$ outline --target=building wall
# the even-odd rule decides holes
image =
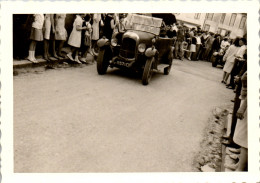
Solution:
[[[205,17],[206,14],[204,13],[200,13],[200,14],[199,18],[196,19],[195,17],[196,13],[182,13],[178,14],[175,14],[176,18],[178,21],[182,21],[186,26],[190,27],[199,26],[197,25],[201,26],[203,25]]]
[[[227,33],[231,33],[229,35],[230,38],[240,37],[244,37],[247,32],[246,24],[244,28],[239,28],[240,23],[243,16],[247,17],[246,16],[246,14],[242,13],[236,13],[236,18],[233,26],[230,26],[230,21],[232,14],[233,13],[227,13],[225,14],[225,18],[223,23],[220,22],[222,15],[222,13],[214,13],[212,20],[210,20],[206,19],[207,15],[207,13],[201,13],[199,19],[195,18],[196,13],[182,13],[178,14],[175,14],[177,21],[182,21],[186,26],[190,27],[201,26],[204,31],[205,27],[209,26],[209,32],[218,33],[220,33],[224,37]]]

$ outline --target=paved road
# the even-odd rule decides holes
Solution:
[[[204,129],[214,107],[229,104],[234,94],[221,83],[222,70],[218,68],[212,68],[210,63],[206,62],[177,61],[175,60],[170,75],[156,74],[148,86],[143,86],[140,79],[116,69],[110,69],[106,76],[101,76],[97,74],[95,65],[53,70],[48,70],[39,74],[30,73],[14,76],[14,164],[15,172],[165,172],[194,171],[192,163],[195,154],[199,152]]]

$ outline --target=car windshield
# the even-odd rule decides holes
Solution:
[[[126,29],[129,30],[137,30],[151,33],[157,35],[159,35],[160,31],[160,28],[162,24],[162,20],[161,18],[157,18],[143,15],[133,14],[129,14],[126,21]]]

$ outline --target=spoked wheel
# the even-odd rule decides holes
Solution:
[[[110,55],[111,57],[110,50],[108,49],[101,49],[99,52],[97,59],[97,70],[98,74],[102,75],[106,74],[107,69],[109,65]]]
[[[142,84],[144,85],[148,85],[153,73],[153,69],[152,69],[154,62],[154,57],[147,59],[144,69],[142,79]]]

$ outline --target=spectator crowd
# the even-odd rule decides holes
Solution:
[[[69,35],[66,25],[66,14],[33,14],[26,17],[25,26],[28,29],[25,29],[23,37],[25,37],[30,40],[27,60],[34,63],[38,63],[38,62],[35,56],[36,48],[39,42],[43,42],[43,49],[42,53],[43,57],[46,61],[52,61],[51,56],[57,59],[61,59],[67,57],[72,61],[79,64],[86,63],[86,57],[88,53],[92,55],[97,55],[96,44],[98,39],[104,36],[109,39],[111,39],[113,33],[116,32],[124,31],[126,23],[125,19],[128,14],[116,14],[112,13],[104,14],[94,14],[81,14],[69,15],[73,17],[73,27]],[[65,45],[70,47],[70,52],[65,55],[61,52],[64,46]],[[18,47],[14,51],[18,57],[22,57],[25,55],[19,53],[22,46]],[[16,44],[22,44],[16,42],[15,38],[21,36],[18,31],[17,34],[14,33],[14,45],[17,47]],[[14,23],[14,31],[15,31],[16,26]]]
[[[192,61],[203,60],[212,62],[212,66],[216,67],[218,63],[223,65],[223,78],[221,83],[225,84],[226,88],[234,90],[234,99],[230,100],[234,103],[232,113],[232,118],[228,121],[226,134],[224,134],[222,144],[226,146],[226,154],[234,161],[225,163],[225,168],[235,171],[248,171],[248,146],[247,111],[247,40],[244,38],[239,38],[231,39],[227,36],[222,36],[218,34],[210,33],[206,31],[202,31],[199,27],[189,28],[180,24],[176,24],[171,25],[175,28],[171,29],[176,32],[172,35],[176,35],[174,58],[182,60],[185,58]]]

